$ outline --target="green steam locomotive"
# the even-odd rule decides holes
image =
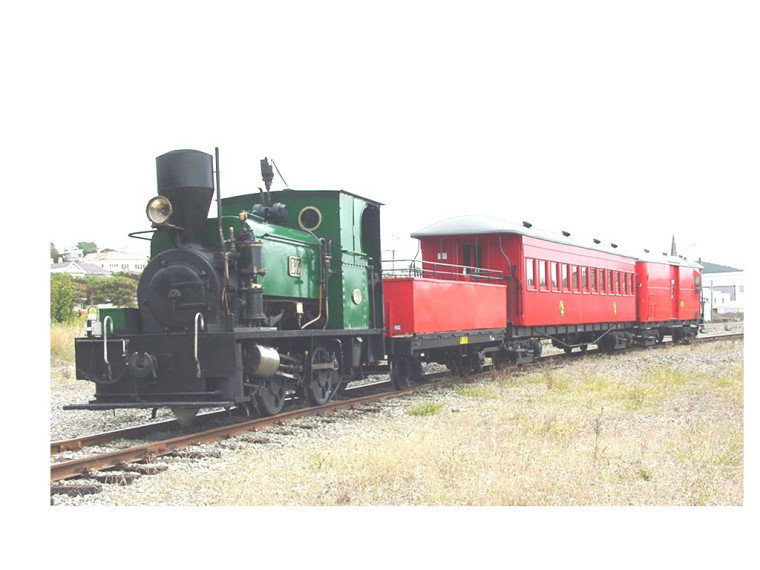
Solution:
[[[151,240],[151,260],[141,276],[137,292],[137,308],[105,309],[92,313],[84,337],[75,340],[77,378],[95,383],[95,398],[88,403],[68,405],[66,409],[169,408],[185,423],[202,407],[241,407],[261,415],[276,415],[289,397],[304,397],[311,405],[321,405],[384,357],[380,243],[380,203],[340,190],[323,191],[271,190],[274,169],[267,159],[260,161],[265,188],[256,193],[221,199],[219,192],[218,150],[215,156],[195,150],[176,150],[156,158],[158,194],[145,209],[152,228],[130,235]],[[215,195],[217,217],[208,218]]]

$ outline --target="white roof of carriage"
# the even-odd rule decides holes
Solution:
[[[694,262],[668,255],[656,255],[645,251],[640,254],[618,249],[617,245],[612,243],[606,244],[592,238],[585,239],[581,238],[571,239],[572,236],[529,227],[524,224],[506,221],[491,216],[477,215],[465,215],[441,220],[411,234],[412,238],[418,239],[427,237],[510,233],[529,236],[550,241],[647,261],[690,266],[699,266]]]

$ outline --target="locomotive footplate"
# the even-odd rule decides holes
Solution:
[[[95,410],[125,408],[145,408],[157,406],[233,406],[242,396],[238,374],[239,352],[233,332],[202,332],[197,335],[189,333],[125,335],[105,340],[101,338],[79,338],[75,340],[76,366],[76,378],[95,383],[95,399],[86,404],[72,404],[65,409],[86,409]]]
[[[100,403],[94,400],[86,404],[69,404],[63,406],[62,410],[81,410],[100,411],[114,409],[140,409],[156,407],[175,407],[180,408],[185,407],[189,408],[194,407],[222,407],[226,408],[233,407],[241,402],[221,400],[209,402],[208,400],[191,401],[179,400],[181,401],[161,400],[160,402]]]

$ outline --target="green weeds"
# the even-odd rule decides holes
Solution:
[[[419,416],[423,416],[432,415],[437,413],[443,408],[443,404],[430,402],[419,405],[409,411],[411,415]]]

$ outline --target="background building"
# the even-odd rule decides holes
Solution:
[[[745,290],[745,274],[743,270],[711,263],[699,261],[704,267],[702,280],[703,286],[703,296],[705,300],[704,313],[705,320],[726,319],[743,319],[744,308],[746,303]]]
[[[132,252],[125,252],[109,250],[105,252],[93,253],[86,255],[83,259],[84,262],[95,264],[112,273],[125,272],[140,274],[144,269],[148,262],[148,256],[144,254]]]
[[[79,261],[67,261],[65,262],[57,263],[50,265],[50,273],[63,273],[78,277],[92,276],[93,277],[111,277],[111,272],[95,264]]]

